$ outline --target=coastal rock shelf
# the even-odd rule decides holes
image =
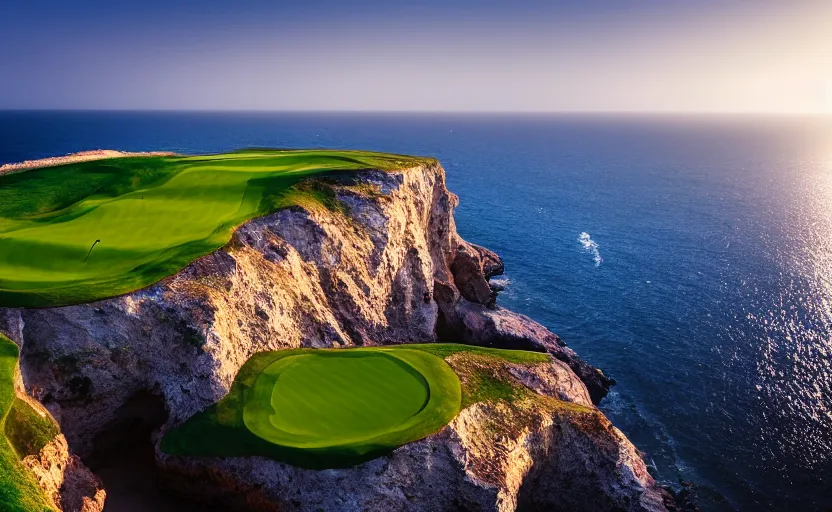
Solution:
[[[166,275],[156,275],[136,291],[108,289],[92,301],[57,307],[28,308],[7,298],[0,310],[0,330],[20,347],[20,373],[26,393],[41,401],[58,422],[71,450],[86,461],[95,461],[101,446],[128,442],[126,424],[146,423],[160,484],[168,491],[186,499],[241,510],[416,510],[661,510],[672,507],[672,499],[653,480],[634,446],[595,407],[612,381],[583,361],[554,334],[532,320],[500,307],[488,280],[504,270],[498,255],[463,240],[457,233],[452,213],[459,200],[445,188],[444,169],[432,159],[376,155],[379,161],[346,162],[347,171],[305,175],[280,193],[289,200],[228,217],[235,221],[204,232],[227,234],[182,260]],[[286,397],[302,397],[311,385],[310,374],[280,366],[281,355],[362,353],[383,357],[414,353],[429,363],[407,363],[415,372],[377,360],[359,371],[401,381],[399,404],[365,425],[343,421],[320,425],[321,430],[303,432],[301,425],[324,409],[331,410],[343,396],[332,390],[319,407],[292,407]],[[347,458],[304,459],[295,449],[338,449],[349,446]],[[237,429],[227,454],[202,427]],[[249,410],[241,385],[246,383],[267,402],[271,410]],[[362,384],[353,382],[354,390],[375,410],[381,396]],[[437,382],[449,396],[430,409],[430,396]],[[267,377],[258,385],[261,375],[287,375],[286,389]],[[32,172],[59,172],[60,166],[6,175],[6,179]],[[270,453],[261,442],[293,450]],[[404,435],[371,443],[391,431]],[[451,371],[428,378],[431,367]],[[406,418],[432,412],[411,425]],[[303,364],[332,364],[316,357]],[[14,222],[39,222],[21,214]],[[111,160],[83,164],[108,167]],[[14,279],[3,269],[4,283]]]
[[[429,352],[437,346],[407,345],[403,346],[344,349],[297,349],[258,353],[248,360],[239,372],[229,393],[217,404],[191,418],[179,427],[168,432],[161,444],[162,451],[169,454],[203,456],[265,456],[301,467],[320,469],[352,466],[391,452],[401,445],[424,438],[448,424],[459,413],[461,400],[460,382],[453,370],[442,359]]]

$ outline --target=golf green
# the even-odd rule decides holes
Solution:
[[[131,292],[174,274],[196,259],[227,244],[234,228],[247,220],[297,203],[300,193],[294,186],[304,179],[329,173],[371,168],[384,170],[409,167],[425,160],[418,158],[357,151],[301,150],[297,151],[253,150],[216,155],[198,156],[159,156],[109,159],[48,167],[0,176],[0,307],[42,307],[84,303]],[[307,191],[306,199],[322,199]]]
[[[407,438],[407,431],[430,417],[430,384],[419,370],[429,372],[435,357],[417,352],[397,351],[395,355],[378,351],[353,350],[304,354],[284,358],[268,366],[257,379],[253,392],[244,409],[244,423],[254,434],[273,443],[308,448],[318,448],[368,442],[375,438],[399,431]],[[440,390],[434,394],[434,406],[442,395]]]
[[[163,452],[185,455],[264,455],[299,466],[319,469],[353,465],[389,452],[399,446],[425,437],[441,429],[459,412],[461,401],[461,389],[458,377],[443,359],[425,351],[398,346],[348,349],[300,349],[256,354],[242,368],[228,396],[208,410],[195,416],[179,427],[167,433],[162,443]]]

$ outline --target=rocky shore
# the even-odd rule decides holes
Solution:
[[[458,200],[445,186],[444,170],[436,163],[393,172],[363,171],[315,180],[314,187],[326,188],[338,206],[312,202],[252,220],[239,228],[228,246],[198,260],[174,276],[141,291],[91,304],[47,309],[0,309],[0,330],[21,346],[20,366],[25,389],[56,417],[71,451],[87,462],[136,439],[130,425],[147,424],[162,485],[169,491],[192,500],[222,504],[222,510],[468,510],[661,511],[675,508],[672,497],[654,482],[636,448],[595,407],[613,381],[578,357],[560,338],[529,318],[501,308],[488,280],[504,270],[498,255],[465,241],[457,234],[453,213]],[[403,446],[390,455],[346,470],[307,471],[262,458],[192,458],[164,455],[157,446],[163,432],[224,397],[239,367],[255,352],[298,347],[335,347],[445,341],[546,352],[554,358],[534,368],[496,367],[534,392],[534,399],[475,403],[465,408],[450,425],[424,440]],[[466,362],[451,363],[463,379]]]
[[[37,168],[53,166],[86,161],[90,161],[111,158],[139,157],[144,156],[170,156],[174,154],[169,152],[126,152],[111,150],[91,150],[66,155],[58,157],[51,157],[42,159],[30,160],[18,163],[12,163],[0,165],[0,175],[8,173],[17,172]]]

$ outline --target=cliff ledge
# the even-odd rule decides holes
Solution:
[[[0,309],[0,329],[21,347],[20,369],[25,389],[56,417],[71,450],[85,460],[94,459],[104,445],[114,450],[136,398],[156,400],[165,413],[153,426],[156,462],[168,491],[240,510],[588,510],[660,511],[673,506],[669,496],[652,480],[636,448],[595,408],[612,381],[582,360],[553,333],[527,317],[501,308],[488,280],[504,270],[499,256],[458,236],[452,215],[458,199],[446,189],[443,168],[436,162],[391,172],[368,170],[316,178],[303,184],[336,199],[324,203],[311,199],[240,226],[229,244],[151,287],[118,297],[84,305],[38,309]],[[400,447],[392,454],[349,469],[309,471],[259,457],[222,458],[169,456],[157,448],[164,432],[225,396],[239,368],[254,353],[288,348],[364,346],[441,341],[551,353],[550,362],[533,365],[492,364],[473,357],[452,357],[447,360],[462,379],[478,364],[528,391],[516,400],[470,402],[448,426],[423,440]],[[44,486],[55,495],[54,479],[43,477]],[[43,474],[48,463],[29,463]]]

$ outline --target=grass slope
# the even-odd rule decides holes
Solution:
[[[226,456],[261,455],[302,467],[317,469],[348,467],[388,453],[400,445],[426,437],[446,425],[459,411],[461,396],[459,380],[444,360],[425,352],[404,347],[370,347],[351,349],[299,349],[260,353],[252,356],[240,370],[228,395],[219,402],[166,434],[160,446],[164,452],[177,455]]]
[[[18,352],[17,346],[0,334],[0,510],[11,512],[53,511],[54,509],[37,484],[34,478],[20,463],[21,455],[27,455],[29,450],[38,450],[57,433],[55,423],[49,418],[42,418],[24,401],[16,398],[14,388],[14,378],[17,366]],[[14,445],[9,438],[9,432],[15,441]]]
[[[501,400],[513,402],[525,395],[530,394],[529,390],[510,377],[504,367],[506,363],[532,365],[547,362],[551,357],[546,353],[516,350],[511,350],[456,344],[438,344],[409,345],[447,360],[460,354],[465,356],[463,361],[454,360],[454,368],[462,382],[462,408],[480,402],[495,402]]]
[[[491,399],[509,399],[517,392],[497,376],[477,370],[468,373],[465,386],[444,360],[459,353],[489,361],[530,364],[549,361],[547,354],[486,348],[452,344],[416,344],[408,345],[343,349],[297,349],[255,354],[244,364],[225,398],[166,434],[161,443],[162,451],[175,455],[204,456],[263,456],[305,468],[322,469],[352,466],[389,453],[399,446],[425,437],[439,430],[454,418],[463,405]]]
[[[110,159],[48,167],[0,176],[0,307],[45,307],[89,302],[134,291],[178,272],[193,260],[226,245],[234,228],[249,219],[297,203],[298,191],[293,187],[302,180],[327,173],[371,168],[384,170],[407,167],[427,160],[417,158],[366,152],[309,150],[301,151],[253,150],[204,156],[162,156]]]

